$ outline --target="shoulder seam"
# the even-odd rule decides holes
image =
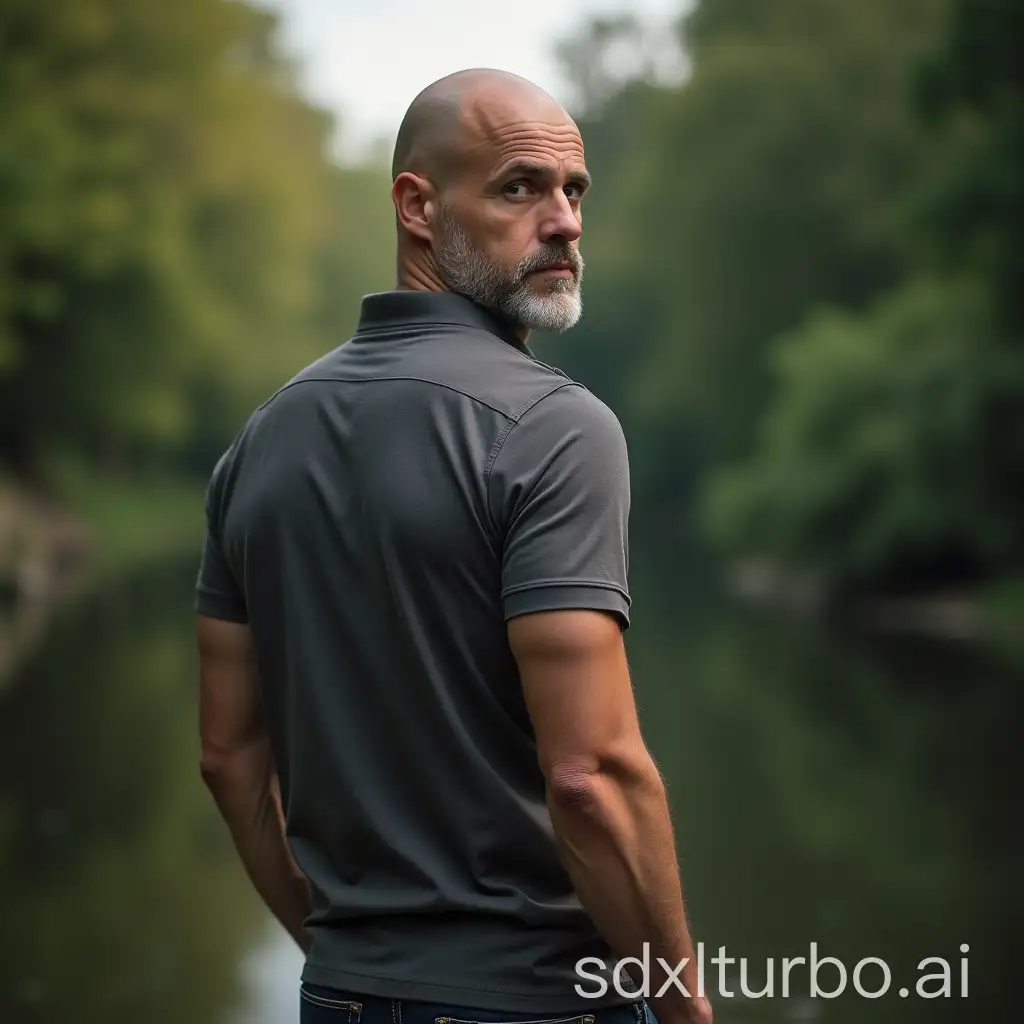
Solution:
[[[511,424],[515,422],[511,414],[468,392],[444,382],[413,375],[396,375],[394,376],[368,377],[343,377],[339,376],[321,377],[305,377],[291,381],[280,388],[257,408],[257,412],[262,411],[285,391],[305,383],[329,383],[333,382],[354,383],[373,383],[391,381],[412,381],[442,388],[460,395],[492,411],[508,420]]]
[[[493,521],[490,496],[491,471],[495,462],[512,430],[529,411],[546,398],[565,387],[583,387],[576,382],[567,377],[555,383],[547,390],[533,397],[520,409],[516,413],[496,439],[486,462],[484,472],[485,499],[489,518],[490,518],[496,531],[499,525]]]
[[[548,389],[528,400],[513,416],[509,417],[510,421],[495,441],[485,466],[485,477],[489,479],[491,469],[496,458],[513,428],[531,409],[557,391],[565,387],[582,386],[573,381],[566,379],[555,383]]]

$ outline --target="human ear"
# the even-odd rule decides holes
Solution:
[[[437,198],[433,184],[427,178],[408,172],[403,172],[395,178],[392,189],[392,196],[399,223],[404,230],[422,240],[429,242],[433,239],[433,223],[436,212]]]

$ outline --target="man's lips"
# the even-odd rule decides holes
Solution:
[[[534,274],[547,274],[562,277],[575,277],[575,270],[570,262],[562,261],[537,270],[532,272]]]

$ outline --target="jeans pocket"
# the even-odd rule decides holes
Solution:
[[[359,1024],[363,1004],[357,1001],[340,997],[329,990],[318,986],[310,986],[303,982],[300,986],[300,999],[310,1005],[322,1010],[332,1011],[330,1019],[339,1023],[343,1020],[348,1024]]]
[[[447,1016],[435,1017],[435,1024],[594,1024],[595,1018],[591,1013],[567,1016],[542,1018],[533,1018],[522,1020],[483,1021]]]

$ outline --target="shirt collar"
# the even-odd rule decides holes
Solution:
[[[462,295],[457,293],[407,290],[396,290],[363,296],[357,333],[415,325],[449,325],[482,330],[497,336],[525,354],[532,356],[532,352],[519,336],[512,324]]]

